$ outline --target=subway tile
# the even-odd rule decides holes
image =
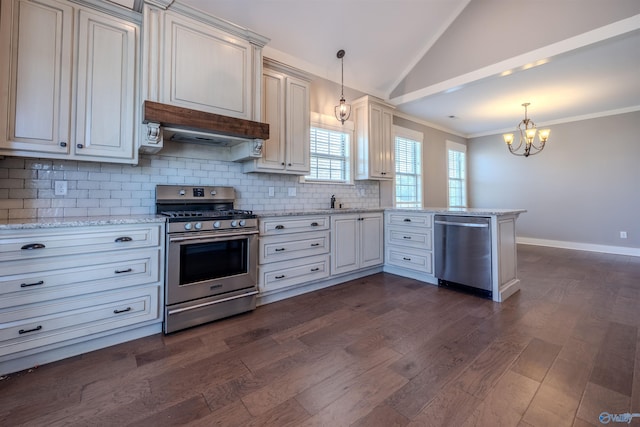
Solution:
[[[63,212],[64,212],[63,208],[38,208],[37,211],[37,217],[41,218],[54,217],[59,217],[63,216]]]
[[[41,170],[45,170],[52,169],[52,162],[48,160],[36,159],[26,159],[24,163],[24,168],[26,169]]]
[[[7,157],[3,159],[0,159],[0,168],[15,169],[24,169],[25,167],[25,160],[21,158],[11,157]]]
[[[92,216],[106,216],[110,214],[110,209],[108,208],[87,208],[87,215]]]
[[[24,203],[23,199],[0,199],[0,209],[4,210],[5,209],[10,209],[8,210],[17,209],[15,210],[24,208]]]
[[[36,209],[30,208],[32,209],[13,209],[9,210],[9,215],[8,219],[17,219],[36,218],[37,216],[37,209]]]
[[[6,179],[0,179],[0,188],[12,189],[13,188],[24,188],[24,180],[22,179],[16,179],[8,178]]]
[[[24,208],[38,208],[36,209],[45,208],[50,208],[51,206],[51,199],[25,199],[23,203],[24,204]]]
[[[9,198],[12,199],[33,199],[37,198],[37,190],[35,189],[10,189],[9,192]]]
[[[36,179],[38,176],[38,171],[34,170],[22,169],[9,169],[8,173],[8,177],[10,178],[27,179]]]
[[[9,217],[9,209],[0,209],[0,219],[5,220],[7,220]]]
[[[68,217],[74,217],[87,216],[88,212],[87,208],[79,208],[73,207],[75,208],[64,208],[63,212],[63,216]]]
[[[113,207],[115,208],[110,208],[109,213],[109,215],[131,215],[131,209],[128,207]]]

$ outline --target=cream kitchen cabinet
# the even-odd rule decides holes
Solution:
[[[396,212],[385,212],[385,271],[400,273],[405,276],[417,276],[424,281],[426,276],[433,276],[433,241],[432,226],[433,214],[418,212],[414,213]],[[392,271],[388,269],[401,269]]]
[[[310,173],[310,100],[309,95],[310,81],[308,76],[302,72],[289,67],[276,61],[265,58],[264,62],[262,92],[262,121],[270,125],[270,138],[265,141],[262,157],[244,164],[244,172],[265,172],[304,175]]]
[[[164,271],[161,262],[164,258],[164,223],[133,224],[0,230],[0,375],[162,331],[162,318]]]
[[[100,8],[108,13],[83,6],[80,2],[70,2],[63,0],[8,0],[2,2],[0,14],[0,55],[2,59],[0,67],[0,79],[2,98],[0,102],[0,153],[5,155],[137,164],[135,144],[139,36],[140,30],[139,19],[136,14],[116,6],[104,5]]]
[[[383,212],[374,212],[373,213],[339,214],[331,216],[331,274],[335,275],[354,271],[383,264],[384,259],[383,244]]]
[[[260,219],[259,272],[259,288],[262,299],[270,294],[305,285],[311,282],[329,278],[330,226],[329,216],[286,216]]]
[[[352,108],[355,122],[356,138],[356,171],[355,178],[359,180],[393,180],[395,173],[395,154],[392,129],[393,123],[393,106],[371,96],[366,96],[353,101]]]
[[[148,2],[143,7],[144,37],[143,44],[143,100],[149,100],[202,111],[249,120],[258,120],[260,116],[259,96],[262,72],[262,49],[268,39],[251,31],[209,15],[177,1],[164,3],[170,5],[166,9],[158,6],[160,2]]]

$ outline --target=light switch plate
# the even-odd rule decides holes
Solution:
[[[288,196],[293,197],[297,196],[296,195],[296,187],[291,187],[289,188],[288,189]]]

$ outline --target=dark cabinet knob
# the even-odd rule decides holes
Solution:
[[[61,147],[66,147],[67,145],[67,143],[65,142],[60,142],[59,145]]]

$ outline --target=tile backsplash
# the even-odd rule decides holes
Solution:
[[[155,213],[155,185],[161,184],[212,185],[231,186],[236,189],[236,208],[256,211],[329,209],[331,195],[335,195],[338,203],[347,208],[374,208],[380,206],[379,185],[374,181],[356,181],[356,185],[340,185],[300,183],[298,177],[278,174],[244,173],[240,163],[213,160],[141,154],[137,166],[90,162],[9,157],[0,160],[0,219],[148,214]],[[67,194],[63,196],[55,195],[54,189],[55,181],[67,181]],[[269,197],[269,187],[274,187],[275,196]],[[294,188],[296,196],[289,196],[289,188]]]

